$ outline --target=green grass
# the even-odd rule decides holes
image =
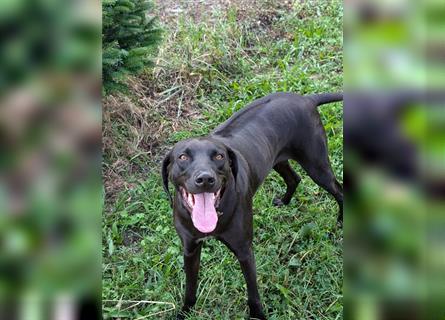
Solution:
[[[199,116],[182,119],[182,126],[168,133],[161,145],[165,147],[187,137],[206,134],[235,111],[257,98],[276,91],[288,91],[306,93],[342,90],[342,2],[336,1],[297,3],[290,9],[266,1],[258,12],[241,17],[243,11],[235,6],[224,12],[215,12],[195,24],[185,15],[166,26],[169,32],[160,54],[160,91],[174,86],[170,79],[172,74],[181,74],[182,96],[192,93],[189,99],[175,100],[186,108],[197,111]],[[254,249],[256,257],[259,288],[269,319],[342,319],[342,231],[335,228],[337,204],[296,165],[294,166],[303,179],[290,205],[281,209],[272,206],[273,196],[284,193],[284,183],[276,173],[271,173],[254,198]],[[182,266],[181,244],[172,223],[172,214],[159,177],[159,157],[146,159],[139,157],[136,161],[146,161],[144,174],[129,174],[126,179],[137,182],[133,188],[121,192],[105,212],[103,222],[103,299],[170,302],[180,308],[185,282]],[[213,239],[205,243],[202,255],[197,304],[189,319],[245,319],[247,315],[245,283],[237,261],[224,245]],[[342,181],[342,104],[331,104],[319,108],[327,132],[331,162],[338,179]],[[126,310],[128,303],[104,302],[104,318],[120,317],[133,319],[159,312],[153,319],[172,319],[176,311],[161,312],[170,306],[142,303]],[[275,18],[261,24],[263,11]],[[168,115],[161,115],[162,121],[169,122]]]

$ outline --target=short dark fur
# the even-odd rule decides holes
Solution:
[[[288,159],[296,160],[315,182],[334,196],[339,206],[338,223],[342,222],[343,188],[335,178],[329,162],[326,136],[317,109],[318,105],[343,100],[343,94],[318,94],[303,96],[291,93],[274,93],[253,102],[235,114],[206,137],[185,140],[177,143],[164,159],[162,169],[164,187],[172,202],[175,226],[183,245],[184,255],[184,267],[186,275],[186,289],[183,310],[177,315],[180,320],[196,302],[196,292],[202,242],[198,239],[211,235],[223,242],[237,257],[247,284],[248,302],[251,318],[266,319],[260,300],[256,282],[256,270],[254,256],[252,249],[252,203],[254,194],[272,169],[278,172],[288,186],[283,198],[273,200],[275,205],[288,204],[301,179],[289,164]],[[190,193],[213,192],[222,187],[224,191],[217,210],[221,212],[216,229],[209,234],[203,234],[194,227],[189,214],[183,203],[179,187],[186,188]],[[203,171],[214,179],[212,186],[196,186],[193,182]],[[168,189],[169,179],[174,184],[176,192],[173,200]],[[191,158],[186,161],[179,160],[178,156],[185,153]],[[223,160],[215,160],[214,154],[222,154]]]

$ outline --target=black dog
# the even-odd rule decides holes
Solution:
[[[173,205],[175,227],[183,245],[186,286],[184,305],[177,319],[182,319],[195,303],[202,239],[208,236],[213,236],[223,242],[237,257],[247,284],[249,309],[251,318],[266,319],[260,300],[256,282],[256,270],[252,245],[252,205],[253,197],[258,188],[272,169],[276,170],[284,180],[287,186],[286,194],[280,199],[273,200],[276,205],[288,204],[301,179],[290,166],[288,160],[296,160],[316,183],[334,196],[339,206],[338,222],[342,222],[343,191],[332,171],[328,157],[326,136],[317,109],[319,105],[342,100],[342,94],[318,94],[303,96],[291,93],[275,93],[255,101],[235,114],[206,137],[185,140],[177,143],[164,159],[162,169],[164,187]],[[169,178],[175,186],[176,193],[174,201],[169,193],[168,184]]]

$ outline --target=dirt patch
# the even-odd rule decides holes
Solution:
[[[255,0],[196,0],[192,1],[188,0],[156,0],[155,2],[157,15],[164,24],[169,25],[175,25],[180,16],[186,16],[191,19],[196,23],[205,21],[210,22],[216,19],[225,18],[230,9],[235,10],[237,17],[237,21],[244,22],[248,20],[256,23],[260,26],[269,26],[276,17],[276,13],[280,10],[289,10],[293,5],[293,1]]]
[[[260,1],[250,0],[197,0],[193,1],[187,0],[182,0],[178,1],[174,0],[157,0],[155,2],[158,9],[158,15],[163,22],[170,25],[182,15],[185,15],[192,19],[196,23],[204,21],[210,21],[216,18],[215,15],[226,12],[230,8],[234,8],[243,9],[243,11],[253,11],[254,8],[258,8]]]
[[[120,191],[133,188],[134,184],[127,180],[130,175],[133,181],[145,178],[146,174],[152,170],[154,166],[158,166],[167,149],[166,140],[171,133],[189,128],[191,121],[201,117],[201,113],[196,106],[196,91],[200,82],[200,77],[191,77],[185,72],[177,71],[164,68],[157,68],[156,70],[140,77],[129,79],[130,94],[128,96],[122,95],[109,95],[103,99],[103,147],[104,161],[103,174],[107,205],[113,203]]]
[[[132,248],[135,248],[136,246],[143,238],[140,234],[135,231],[131,229],[128,229],[130,230],[126,230],[123,234],[123,237],[122,242],[124,246]]]

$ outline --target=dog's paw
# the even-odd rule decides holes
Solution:
[[[262,314],[250,315],[249,318],[251,320],[267,320],[266,316],[265,315],[261,313]]]
[[[274,198],[272,203],[273,203],[274,206],[279,207],[283,206],[286,204],[281,200],[283,199],[278,198]]]
[[[274,204],[272,205],[279,207],[287,205],[290,203],[290,199],[280,198],[276,197],[278,198],[274,198],[272,203]]]
[[[256,302],[252,303],[248,303],[249,307],[249,313],[250,319],[262,320],[266,320],[267,319],[264,313],[260,302]]]
[[[179,313],[178,313],[175,319],[178,320],[185,320],[185,315],[181,312]]]
[[[184,311],[184,307],[182,310],[178,312],[175,319],[178,320],[185,320],[187,317],[189,309],[185,310]]]
[[[337,228],[339,229],[343,229],[343,221],[342,220],[338,220],[336,224]]]
[[[343,214],[340,214],[337,218],[337,228],[342,229],[343,229]]]

